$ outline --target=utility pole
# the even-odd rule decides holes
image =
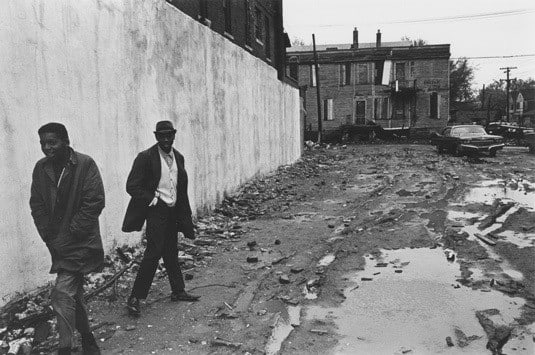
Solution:
[[[320,87],[319,72],[318,57],[316,49],[315,34],[312,34],[313,46],[314,61],[315,69],[315,79],[317,94],[317,101],[318,135],[318,144],[321,144],[322,140],[322,111],[321,106]]]
[[[507,118],[507,122],[511,121],[510,120],[510,104],[509,100],[510,94],[510,70],[515,69],[517,69],[517,67],[503,67],[505,68],[500,68],[500,70],[506,70],[503,72],[505,72],[507,76],[506,83],[507,103],[506,112]]]

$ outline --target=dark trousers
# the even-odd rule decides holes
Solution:
[[[59,348],[71,348],[73,344],[74,329],[78,330],[82,334],[86,334],[90,332],[90,327],[88,319],[87,312],[83,296],[83,287],[84,279],[82,273],[76,273],[63,270],[58,270],[56,281],[51,293],[51,304],[56,315],[57,319],[57,324],[59,336]]]
[[[165,268],[166,268],[172,292],[179,292],[184,290],[185,286],[182,273],[179,266],[177,240],[178,228],[176,220],[176,211],[175,207],[168,207],[163,201],[158,201],[157,205],[149,208],[147,219],[146,232],[147,246],[135,280],[131,295],[139,299],[146,299],[154,277],[160,258],[163,258]]]

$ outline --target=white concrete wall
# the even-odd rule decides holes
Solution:
[[[136,153],[154,144],[153,130],[157,120],[172,119],[178,131],[175,147],[184,154],[191,182],[189,191],[194,209],[213,206],[224,194],[255,175],[268,172],[281,165],[294,162],[300,155],[298,90],[278,81],[275,70],[222,37],[160,0],[3,0],[0,5],[0,159],[3,165],[0,171],[0,296],[2,305],[16,292],[28,291],[50,280],[48,252],[35,231],[28,204],[31,174],[34,164],[42,155],[38,141],[37,128],[49,121],[58,121],[67,125],[73,148],[90,155],[98,162],[105,183],[107,203],[101,221],[105,245],[109,248],[116,244],[138,242],[139,236],[119,232],[128,198],[125,191],[126,178]]]

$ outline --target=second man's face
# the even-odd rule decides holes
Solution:
[[[172,146],[175,138],[175,134],[174,132],[171,132],[167,133],[156,133],[156,138],[161,149],[167,153],[171,152]]]

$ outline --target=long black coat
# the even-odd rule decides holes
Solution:
[[[125,216],[122,227],[123,232],[140,231],[147,217],[148,207],[153,198],[161,177],[161,162],[157,144],[138,154],[134,161],[133,165],[127,180],[126,188],[127,192],[131,197]],[[178,230],[184,234],[187,238],[193,238],[194,234],[192,219],[191,217],[192,213],[187,192],[188,177],[184,167],[184,158],[177,150],[173,149],[178,169],[176,213],[176,221],[178,225]]]
[[[60,270],[85,273],[98,271],[103,267],[104,255],[99,226],[98,218],[105,205],[105,196],[102,180],[96,164],[91,157],[74,151],[70,148],[70,156],[65,168],[64,173],[58,187],[52,163],[45,157],[36,163],[33,173],[32,179],[30,205],[33,218],[40,236],[46,243],[52,258],[52,266],[50,272],[55,273]]]

